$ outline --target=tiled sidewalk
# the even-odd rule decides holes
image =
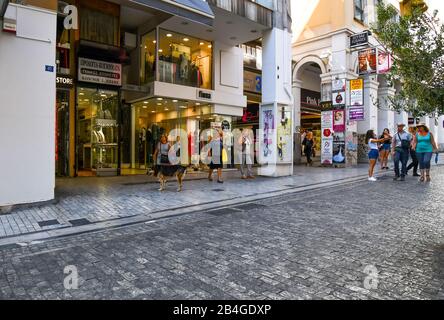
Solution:
[[[152,177],[144,176],[125,177],[57,179],[56,203],[21,208],[17,208],[10,214],[0,215],[0,238],[8,237],[55,229],[68,228],[88,224],[141,215],[145,215],[168,210],[214,203],[215,207],[222,201],[237,199],[241,202],[244,197],[263,195],[295,188],[335,181],[358,177],[365,177],[367,170],[367,165],[362,165],[357,168],[340,169],[296,167],[294,177],[270,178],[260,177],[255,180],[241,180],[237,171],[225,173],[225,184],[220,184],[203,179],[206,174],[194,175],[189,175],[193,180],[187,180],[184,184],[184,191],[180,193],[176,192],[177,185],[175,181],[170,182],[165,192],[158,192],[159,186]]]

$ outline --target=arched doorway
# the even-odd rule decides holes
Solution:
[[[313,59],[306,58],[302,60],[296,65],[294,75],[301,93],[296,96],[299,101],[295,101],[295,105],[300,107],[295,112],[299,111],[301,143],[304,136],[303,133],[309,131],[313,132],[315,143],[315,162],[320,162],[321,146],[321,92],[321,75],[326,72],[324,64],[320,61],[319,62]],[[303,165],[306,161],[304,157],[302,157],[302,161]],[[301,147],[301,155],[303,155],[303,147]]]

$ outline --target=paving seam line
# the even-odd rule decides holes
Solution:
[[[157,220],[172,218],[202,211],[221,209],[225,207],[251,203],[260,200],[278,197],[282,195],[300,193],[333,187],[339,185],[343,185],[352,184],[367,179],[366,174],[348,178],[305,186],[283,189],[264,194],[256,194],[245,197],[239,197],[222,201],[188,206],[184,207],[162,210],[156,212],[115,219],[100,221],[88,225],[76,227],[67,227],[40,231],[19,235],[0,238],[0,248],[4,246],[20,243],[31,243],[35,241],[44,241],[88,233],[99,232],[105,230],[121,228]],[[384,176],[388,173],[384,173],[379,176]],[[218,202],[218,207],[213,205]]]

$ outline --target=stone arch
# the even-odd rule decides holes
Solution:
[[[321,70],[321,74],[323,74],[327,73],[327,69],[325,64],[320,57],[319,57],[315,55],[310,55],[303,58],[293,66],[293,81],[299,80],[300,79],[299,75],[300,71],[304,66],[308,64],[313,63],[317,64],[320,68]]]

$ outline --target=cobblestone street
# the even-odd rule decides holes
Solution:
[[[210,210],[206,210],[142,223],[24,244],[14,244],[0,247],[0,299],[106,299],[348,299],[444,299],[444,225],[442,204],[444,200],[444,167],[435,167],[433,183],[424,186],[411,177],[404,183],[396,183],[387,175],[375,184],[361,181],[306,191]],[[64,283],[66,266],[74,266],[80,276],[78,290],[65,290]],[[372,288],[364,289],[370,277]],[[371,273],[372,268],[378,271],[377,275]]]

